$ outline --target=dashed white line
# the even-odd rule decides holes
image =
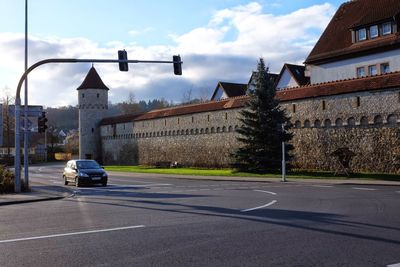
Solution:
[[[114,228],[104,229],[85,231],[68,233],[59,234],[47,235],[31,237],[23,238],[12,239],[4,240],[0,240],[0,243],[9,243],[23,241],[24,241],[53,238],[77,235],[89,234],[105,232],[118,231],[146,227],[143,225],[136,225],[134,226],[118,227]]]
[[[324,188],[331,188],[334,186],[322,185],[312,185],[313,187]]]
[[[248,209],[242,210],[240,211],[243,212],[247,212],[255,210],[264,208],[272,205],[276,203],[277,201],[278,200],[274,200],[264,205]]]
[[[258,190],[253,190],[257,192],[267,193],[272,195],[276,195],[278,194],[270,191]]]
[[[377,190],[378,189],[370,188],[356,187],[351,188],[357,190],[373,191]]]

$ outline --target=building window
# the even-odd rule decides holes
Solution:
[[[365,67],[358,67],[356,70],[357,74],[357,78],[365,77]]]
[[[166,126],[167,125],[167,121],[165,119],[164,121],[164,125]]]
[[[178,117],[178,126],[180,123],[180,119]]]
[[[194,123],[194,117],[192,115],[191,121],[192,119],[192,123]]]
[[[86,97],[85,96],[84,92],[83,94],[82,92],[82,98]]]
[[[358,41],[362,41],[367,39],[366,30],[367,29],[363,28],[357,31],[357,35]]]
[[[379,36],[379,32],[378,27],[377,25],[372,25],[374,26],[371,26],[369,30],[370,34],[370,38],[372,39],[377,37]]]
[[[293,113],[296,113],[296,104],[292,104],[292,109]]]
[[[390,72],[390,68],[389,63],[382,63],[380,66],[380,68],[381,74],[385,74]]]
[[[310,121],[309,120],[305,120],[304,123],[304,128],[310,128]]]
[[[228,120],[228,115],[229,114],[225,113],[225,120]]]
[[[319,128],[321,127],[321,121],[317,119],[316,121],[315,119],[314,126],[314,127]]]
[[[322,102],[322,109],[325,110],[326,110],[326,103],[324,99]]]
[[[207,115],[207,119],[209,123],[210,120],[210,115]]]
[[[386,23],[385,22],[382,26],[382,35],[387,35],[392,33],[392,23],[390,22]]]
[[[372,66],[368,66],[368,75],[371,76],[377,75],[377,69],[376,65],[370,65]]]
[[[97,98],[99,98],[99,93],[97,93]]]

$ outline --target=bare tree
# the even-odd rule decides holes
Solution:
[[[3,92],[2,102],[3,106],[3,131],[5,138],[3,142],[7,148],[7,156],[9,157],[11,153],[11,149],[14,145],[14,131],[15,123],[13,114],[10,111],[10,106],[14,104],[14,97],[12,97],[8,87],[4,87]]]

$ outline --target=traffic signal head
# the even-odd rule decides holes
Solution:
[[[128,60],[127,53],[125,50],[118,50],[118,60]],[[129,62],[119,62],[119,70],[122,71],[127,71],[129,70],[128,63]]]
[[[174,74],[177,75],[182,75],[182,63],[180,55],[175,55],[173,56],[173,60]]]
[[[42,114],[39,118],[38,116],[38,132],[41,133],[45,132],[48,127],[47,127],[46,123],[48,120],[46,117],[46,116],[45,112],[42,112]]]

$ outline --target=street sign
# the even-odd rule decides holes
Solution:
[[[29,105],[28,108],[28,117],[40,117],[42,114],[43,110],[43,106],[33,105]],[[11,116],[15,116],[15,106],[13,105],[9,105],[8,110],[9,108],[9,113]],[[21,115],[24,116],[24,107],[22,107],[21,111]]]

